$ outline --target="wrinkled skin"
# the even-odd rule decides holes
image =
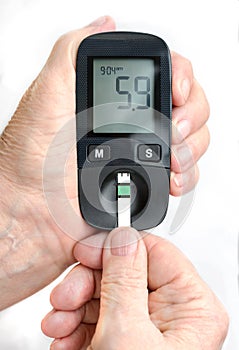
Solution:
[[[15,113],[0,138],[0,182],[1,194],[0,198],[1,218],[0,227],[1,247],[0,251],[1,265],[0,285],[2,292],[0,307],[2,309],[32,294],[49,283],[75,261],[73,251],[77,241],[93,234],[97,231],[85,223],[78,209],[75,146],[66,161],[64,173],[58,162],[64,153],[65,138],[53,147],[52,166],[47,169],[47,177],[43,179],[43,172],[49,150],[56,135],[61,133],[69,122],[74,126],[75,110],[75,65],[77,49],[81,41],[88,35],[103,31],[114,30],[115,25],[111,17],[104,17],[82,29],[74,31],[62,36],[56,43],[43,69],[24,95]],[[209,141],[209,133],[205,124],[209,115],[209,107],[204,92],[194,77],[191,62],[179,55],[172,52],[173,82],[173,120],[176,127],[173,133],[173,144],[171,176],[171,194],[177,196],[192,189],[198,180],[198,171],[197,162],[207,148]],[[62,183],[64,183],[68,199],[63,203],[59,200],[62,193]],[[191,152],[185,152],[184,143]],[[72,220],[72,212],[77,223]]]
[[[94,239],[99,243],[99,237],[94,236],[79,243],[76,253],[77,258],[83,263],[74,268],[52,292],[51,297],[51,302],[54,308],[45,318],[42,323],[42,328],[46,335],[56,338],[52,345],[50,350],[68,350],[137,349],[152,350],[156,349],[171,350],[220,350],[227,333],[228,317],[222,305],[213,293],[198,275],[195,269],[185,256],[169,242],[153,235],[144,235],[143,240],[134,229],[119,228],[111,232],[109,236],[101,234],[102,249],[93,247]]]

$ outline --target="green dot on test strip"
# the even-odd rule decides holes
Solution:
[[[118,185],[118,196],[130,196],[130,185]]]

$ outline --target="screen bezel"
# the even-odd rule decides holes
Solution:
[[[103,137],[108,138],[129,137],[129,135],[135,135],[136,137],[140,137],[153,135],[160,130],[160,118],[158,118],[158,114],[161,110],[161,93],[160,89],[161,85],[161,61],[160,56],[149,56],[151,55],[143,56],[118,56],[114,55],[110,56],[99,56],[93,55],[95,56],[88,56],[87,59],[87,105],[88,109],[87,126],[87,137],[96,138],[101,138]],[[107,59],[111,58],[112,59],[150,59],[154,61],[154,104],[153,108],[154,112],[154,122],[155,132],[139,133],[95,133],[93,129],[93,90],[94,79],[93,72],[93,65],[94,59],[103,59]]]

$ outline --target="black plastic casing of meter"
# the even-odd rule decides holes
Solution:
[[[156,226],[162,222],[166,214],[168,205],[170,186],[170,161],[171,127],[172,96],[171,89],[171,59],[169,50],[165,42],[158,37],[150,34],[131,32],[108,32],[92,35],[83,40],[78,49],[76,68],[76,118],[77,140],[78,186],[79,204],[82,215],[88,224],[94,227],[107,230],[117,227],[116,177],[118,172],[128,172],[131,176],[132,205],[131,226],[138,230],[148,229]],[[92,125],[93,89],[93,61],[94,57],[111,58],[153,58],[155,67],[154,88],[155,132],[151,133],[103,134],[94,134]],[[139,145],[158,145],[160,150],[160,160],[156,162],[139,160]],[[100,150],[101,145],[105,145],[110,152],[110,157],[106,160],[102,159],[95,162],[89,159],[89,150],[97,146]]]

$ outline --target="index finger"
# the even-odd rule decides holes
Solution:
[[[171,283],[175,280],[185,275],[190,276],[198,276],[196,270],[192,264],[189,260],[175,245],[168,241],[160,237],[149,234],[144,238],[144,242],[146,246],[148,254],[148,286],[150,290],[155,290],[163,286]]]
[[[183,272],[196,274],[196,270],[191,263],[186,257],[178,248],[168,241],[152,234],[148,234],[144,232],[140,232],[141,236],[144,241],[148,254],[148,260],[149,264],[148,271],[149,276],[148,278],[149,288],[154,290],[165,284],[169,283],[179,276]],[[77,243],[74,250],[74,255],[77,260],[82,262],[84,265],[94,269],[102,269],[102,254],[105,240],[107,236],[107,233],[99,233],[91,236]]]

